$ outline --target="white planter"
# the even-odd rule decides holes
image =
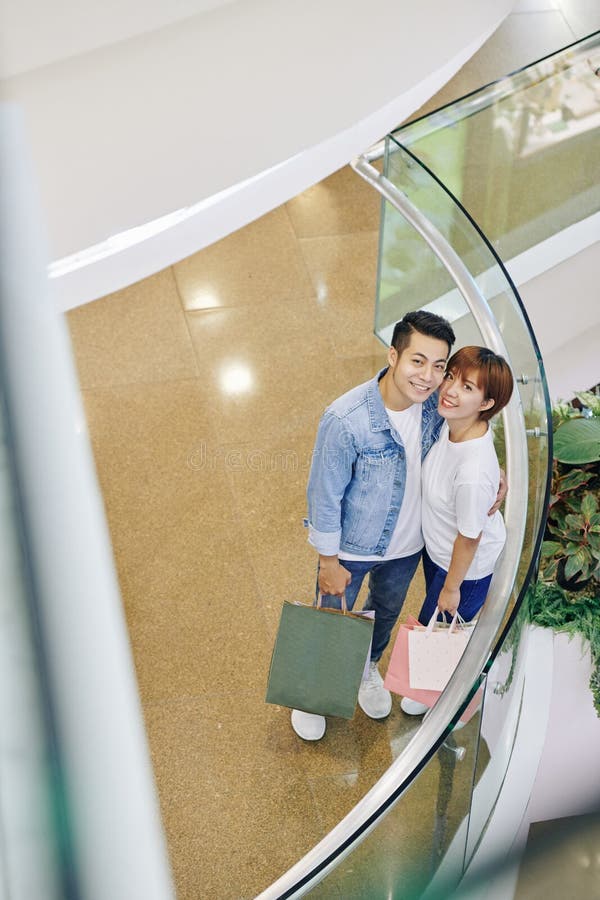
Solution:
[[[598,800],[600,792],[600,719],[596,713],[589,684],[592,667],[589,643],[578,636],[571,638],[563,633],[555,633],[554,638],[554,660],[552,692],[545,743],[528,810],[529,823],[579,814],[588,811],[591,803]]]

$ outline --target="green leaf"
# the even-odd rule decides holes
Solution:
[[[542,578],[546,581],[550,582],[555,580],[557,572],[558,564],[558,559],[552,559],[547,566],[543,569],[542,574]]]
[[[592,533],[588,533],[588,542],[594,553],[597,556],[600,552],[600,534]]]
[[[565,556],[571,556],[578,552],[579,548],[579,544],[574,542],[569,542],[564,549],[563,552]]]
[[[542,542],[541,551],[542,555],[546,557],[553,556],[558,553],[562,551],[562,543],[554,541],[548,541],[546,540]]]
[[[557,489],[560,494],[574,489],[588,483],[592,477],[592,473],[579,469],[573,469],[565,475],[558,479]]]
[[[587,523],[590,523],[591,518],[597,513],[598,507],[598,501],[592,492],[588,491],[583,495],[581,502],[581,512]]]
[[[554,435],[554,455],[560,462],[577,465],[600,460],[600,417],[592,418],[576,418],[570,419],[559,426]]]
[[[568,514],[565,518],[565,525],[567,529],[577,531],[583,531],[585,527],[585,521],[582,515],[576,514]]]
[[[582,404],[592,411],[594,416],[600,416],[600,395],[595,394],[593,391],[584,391],[582,392],[576,392],[575,396],[579,399]]]
[[[580,506],[581,500],[578,492],[570,492],[563,497],[563,505],[566,515],[570,513],[579,514],[580,512]]]
[[[569,557],[565,566],[565,578],[570,580],[580,573],[580,580],[587,577],[590,561],[589,557],[585,550],[582,546],[575,555]]]

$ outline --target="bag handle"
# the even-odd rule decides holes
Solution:
[[[346,599],[345,592],[341,596],[341,602],[342,610],[343,614],[347,614],[348,612]],[[322,602],[322,596],[323,596],[320,590],[317,597],[316,604],[315,604],[317,608],[321,608]]]
[[[442,611],[436,607],[427,626],[427,633],[430,634],[433,632],[435,625],[437,621],[438,615],[442,614],[444,617],[444,623],[447,612],[448,611]],[[448,630],[448,634],[453,633],[456,629],[457,624],[463,628],[466,624],[465,620],[460,615],[457,611],[452,619]]]

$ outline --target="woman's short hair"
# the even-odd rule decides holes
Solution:
[[[479,417],[481,421],[487,421],[502,410],[510,400],[514,385],[514,379],[511,371],[505,359],[487,348],[476,346],[466,346],[455,352],[448,361],[446,369],[454,373],[458,373],[462,378],[473,377],[479,387],[483,392],[486,399],[494,399],[494,405],[488,409],[480,412]]]

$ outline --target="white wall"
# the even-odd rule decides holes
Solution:
[[[597,242],[518,287],[535,332],[545,365],[551,399],[571,399],[576,391],[585,390],[600,382],[600,309],[598,285],[598,274],[600,270],[600,242]]]
[[[60,290],[69,305],[101,295],[147,275],[221,237],[326,176],[369,146],[431,96],[478,48],[509,12],[514,0],[422,0],[415,4],[382,0],[371,10],[360,0],[240,0],[3,80],[3,95],[23,106],[49,234],[52,259],[60,259],[107,241],[112,236],[199,203],[180,226],[167,228],[151,241],[117,253],[106,245],[87,274],[60,278]],[[52,30],[53,6],[36,3],[36,31]],[[149,8],[158,23],[157,1]],[[189,10],[194,0],[178,8]]]
[[[589,647],[577,636],[570,640],[566,634],[556,634],[554,638],[554,673],[549,718],[544,746],[527,813],[528,822],[534,822],[581,814],[589,811],[592,804],[597,805],[600,800],[600,720],[595,710],[589,684],[592,668]]]

